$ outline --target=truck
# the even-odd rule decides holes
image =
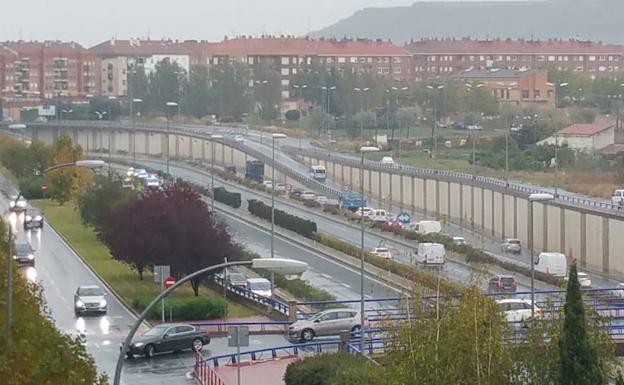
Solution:
[[[443,244],[435,243],[419,243],[417,251],[417,262],[421,264],[430,266],[443,265],[445,262],[445,247]]]
[[[321,165],[313,165],[315,166],[311,166],[310,174],[313,179],[322,183],[324,183],[326,180],[327,175],[325,166]]]
[[[246,162],[245,179],[247,179],[262,183],[264,179],[264,162],[256,160],[250,160]]]
[[[339,198],[340,208],[346,208],[352,211],[356,211],[358,209],[362,207],[367,207],[367,201],[361,197],[363,196],[359,192],[347,191],[349,192],[344,192],[340,194]]]

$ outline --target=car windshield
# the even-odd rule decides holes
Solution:
[[[162,326],[157,326],[151,329],[150,329],[143,334],[145,336],[159,336],[163,334],[169,327],[170,326],[166,326],[160,325]]]
[[[520,243],[520,241],[516,239],[512,239],[508,240],[508,243],[511,244],[519,245]]]
[[[84,287],[79,289],[78,294],[81,296],[99,296],[103,295],[103,294],[102,290],[98,287]]]
[[[388,249],[386,248],[378,248],[377,247],[376,252],[388,252]]]
[[[32,249],[29,244],[17,244],[16,243],[15,248],[16,253],[28,253],[32,251]]]
[[[505,285],[513,285],[515,283],[515,279],[511,277],[502,277],[501,279],[501,283]]]
[[[270,282],[251,282],[250,285],[251,290],[271,290],[271,287]]]

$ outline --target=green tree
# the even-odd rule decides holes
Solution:
[[[498,110],[498,101],[492,93],[484,87],[477,88],[473,86],[471,90],[466,91],[463,102],[465,111],[474,113],[479,115],[482,114],[486,116],[492,116],[497,114]]]
[[[90,185],[78,199],[78,206],[81,218],[84,223],[92,226],[97,227],[103,217],[109,212],[116,209],[119,206],[136,197],[136,192],[122,187],[120,178],[116,176],[110,178],[102,176],[97,176],[94,183]]]
[[[584,304],[578,280],[576,263],[573,263],[570,270],[566,294],[566,301],[564,307],[564,318],[561,335],[559,341],[559,354],[560,358],[559,375],[559,385],[599,385],[607,383],[607,368],[597,350],[595,345],[590,339],[590,334],[587,329]]]
[[[280,113],[279,106],[281,96],[280,75],[276,70],[266,67],[262,67],[257,69],[254,75],[255,78],[253,92],[256,109],[258,109],[260,118],[264,121],[270,121],[276,119]]]
[[[616,378],[615,385],[624,385],[624,377],[623,377],[621,372],[619,370]]]
[[[248,92],[249,84],[249,75],[247,69],[240,64],[234,64],[227,62],[212,67],[210,71],[210,76],[211,84],[210,91],[213,107],[213,111],[217,113],[221,118],[226,117],[230,117],[236,120],[240,120],[244,113],[248,112],[250,108],[250,100]]]
[[[186,83],[186,88],[184,93],[185,97],[183,105],[184,111],[198,118],[208,115],[210,102],[209,85],[209,73],[207,67],[197,66],[191,69],[190,74],[190,81]]]
[[[133,69],[128,71],[128,91],[129,99],[140,99],[144,101],[149,101],[149,95],[150,89],[149,84],[149,80],[146,74],[143,66],[136,65]],[[129,104],[132,100],[128,100]]]
[[[152,111],[164,114],[172,112],[167,110],[166,103],[171,102],[180,103],[184,86],[186,79],[186,73],[183,68],[179,67],[175,61],[163,60],[155,65],[155,71],[148,76],[149,84],[149,96],[147,99],[147,106]]]
[[[45,177],[49,186],[49,194],[50,198],[56,201],[61,206],[70,201],[72,196],[73,183],[73,179],[72,171],[66,170],[55,170]]]

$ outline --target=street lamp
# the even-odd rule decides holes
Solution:
[[[11,338],[13,298],[13,258],[12,243],[13,231],[13,223],[10,222],[8,228],[7,276],[7,294],[6,302],[7,306],[6,323],[6,330],[7,340]],[[73,162],[62,163],[51,166],[43,171],[44,175],[50,171],[63,168],[72,167],[78,167],[91,169],[95,170],[104,166],[105,162],[98,160],[81,160]],[[17,202],[22,195],[21,191],[19,191],[14,201],[10,202],[15,206],[17,206]]]
[[[136,134],[134,105],[143,103],[143,100],[139,98],[133,98],[130,103],[131,113],[132,135],[133,157],[133,165],[136,165],[136,143],[135,145],[136,138]]]
[[[286,134],[280,133],[272,133],[272,176],[271,199],[271,241],[270,246],[271,254],[271,258],[274,258],[274,227],[275,217],[274,213],[275,209],[275,174],[275,146],[276,140],[288,138]]]
[[[215,135],[211,135],[211,209],[214,216],[214,207],[215,203],[214,194],[215,194],[214,189],[215,189],[214,182],[215,177],[214,162],[214,157],[215,149],[214,145],[216,140],[224,139],[222,135],[214,134]]]
[[[364,215],[365,202],[364,197],[364,153],[378,152],[380,148],[371,146],[362,146],[360,149],[361,154],[360,175],[361,208],[361,215],[360,219],[361,227],[361,249],[360,278],[360,326],[360,351],[364,356],[364,335],[365,305],[364,288],[365,266],[365,249],[364,236],[365,238]]]
[[[167,153],[166,164],[167,175],[171,174],[170,173],[170,142],[169,138],[170,126],[170,118],[169,111],[170,107],[177,107],[179,103],[173,102],[166,102],[166,106],[165,104],[166,110],[166,123],[167,121],[166,130],[166,149]]]
[[[371,89],[367,87],[365,88],[359,88],[357,87],[353,89],[353,90],[361,95],[360,102],[360,112],[363,116],[363,108],[364,93],[369,91]],[[361,139],[361,143],[363,143],[363,136],[364,138],[363,129],[363,117],[362,115],[360,118],[360,127]]]
[[[433,157],[434,152],[437,152],[437,139],[435,136],[435,130],[437,123],[437,92],[434,92],[433,102],[433,113],[432,132],[431,143],[430,158],[434,158]],[[438,91],[444,89],[445,85],[438,85],[436,86],[432,85],[428,85],[425,87],[431,90]]]
[[[327,121],[327,128],[329,141],[331,142],[331,123],[330,102],[330,91],[336,91],[338,87],[332,86],[320,86],[321,90],[326,92],[326,97],[325,104],[324,108],[329,118]],[[319,131],[319,135],[320,137],[320,133]]]
[[[395,105],[398,111],[398,106],[399,100],[398,91],[405,91],[410,88],[407,86],[401,87],[393,86],[385,91],[389,94],[387,99],[386,106],[386,135],[389,128],[390,120],[390,98],[393,91],[395,92]],[[394,140],[394,124],[392,129],[391,139]],[[401,136],[401,129],[399,126],[399,139]],[[400,119],[399,124],[400,126]]]
[[[204,268],[182,278],[169,288],[161,292],[147,307],[141,314],[135,322],[127,336],[120,350],[116,366],[113,385],[120,385],[121,373],[123,366],[124,357],[127,353],[136,332],[148,313],[152,308],[176,289],[195,277],[214,271],[231,267],[232,266],[249,266],[255,269],[265,269],[277,273],[287,275],[299,275],[306,271],[308,267],[306,263],[299,261],[288,259],[274,259],[259,258],[249,261],[237,261],[224,263]]]
[[[533,202],[544,202],[551,201],[555,198],[552,194],[540,193],[529,194],[529,210],[530,232],[529,236],[530,242],[530,252],[531,274],[531,317],[532,321],[534,318],[535,295],[534,278],[534,270],[535,266],[534,257],[534,248],[533,209]]]

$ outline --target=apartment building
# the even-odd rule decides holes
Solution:
[[[501,104],[511,104],[522,108],[551,109],[555,107],[556,97],[556,90],[554,85],[548,82],[547,70],[534,70],[524,69],[520,70],[512,69],[495,69],[476,69],[466,70],[458,74],[452,76],[452,78],[471,86],[470,88],[483,87],[491,92]]]
[[[587,73],[594,76],[610,75],[624,71],[624,46],[603,44],[602,43],[575,39],[526,40],[498,39],[476,40],[468,38],[462,39],[424,39],[406,44],[404,48],[411,53],[414,78],[421,79],[449,76],[468,69],[487,69],[492,68],[515,69],[553,69]]]
[[[97,55],[102,61],[101,70],[102,74],[101,81],[102,96],[123,96],[128,94],[128,72],[134,71],[138,68],[142,68],[148,75],[156,70],[156,65],[165,60],[173,61],[187,74],[194,63],[192,57],[194,52],[198,52],[195,63],[201,55],[201,50],[197,48],[197,42],[188,42],[173,40],[150,40],[132,39],[126,40],[110,39],[91,48],[90,51]]]
[[[99,69],[100,61],[97,56],[77,43],[52,41],[38,42],[10,41],[0,43],[0,87],[3,104],[16,107],[40,104],[45,101],[61,97],[74,99],[85,98],[88,94],[100,94],[99,81]]]

